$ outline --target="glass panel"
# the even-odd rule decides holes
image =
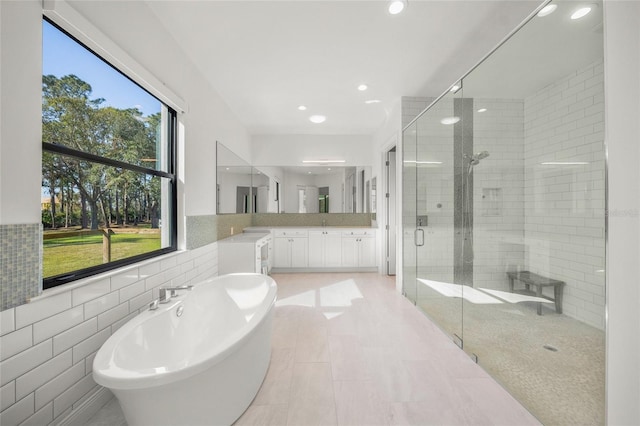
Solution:
[[[412,302],[416,303],[416,286],[417,282],[416,259],[417,254],[415,240],[417,205],[417,188],[416,184],[417,174],[416,162],[417,154],[417,123],[415,122],[403,131],[403,141],[402,145],[403,149],[402,187],[403,241],[403,292]]]
[[[43,154],[42,222],[44,227],[43,236],[43,278],[53,277],[95,266],[148,253],[171,246],[170,217],[171,208],[170,179],[153,176],[94,163],[76,158],[45,152]],[[54,169],[56,173],[46,173]]]
[[[459,343],[462,336],[462,321],[461,305],[463,274],[464,270],[461,264],[456,264],[454,255],[462,246],[462,235],[456,230],[456,222],[462,219],[455,214],[461,185],[455,172],[457,167],[455,153],[460,147],[462,140],[462,105],[459,101],[460,95],[451,91],[417,119],[417,147],[415,161],[416,170],[417,194],[416,218],[413,224],[418,242],[416,250],[417,266],[417,305],[439,324],[450,335]]]
[[[604,202],[604,136],[602,7],[595,8],[583,19],[572,21],[569,17],[575,9],[574,2],[554,2],[558,6],[554,13],[533,19],[464,80],[463,95],[471,113],[463,117],[474,155],[464,157],[469,198],[465,199],[464,209],[473,216],[465,223],[464,231],[472,247],[472,284],[464,287],[464,350],[477,356],[479,364],[501,383],[544,424],[604,424],[605,357]]]
[[[77,42],[48,22],[43,21],[43,142],[61,145],[84,152],[155,170],[168,171],[167,141],[166,126],[161,125],[166,122],[167,108],[157,99]]]

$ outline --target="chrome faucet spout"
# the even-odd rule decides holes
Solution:
[[[190,291],[193,289],[193,285],[185,285],[187,286],[164,287],[160,287],[159,292],[159,303],[168,303],[172,297],[176,297],[179,290],[186,290]]]

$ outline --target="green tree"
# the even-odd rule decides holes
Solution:
[[[159,121],[159,117],[143,117],[138,109],[121,109],[105,106],[102,98],[91,99],[92,86],[73,75],[59,77],[46,74],[43,78],[43,141],[66,146],[73,149],[133,164],[149,166],[142,161],[155,156],[155,127]],[[97,163],[67,156],[47,153],[43,157],[43,185],[48,187],[54,198],[56,185],[67,185],[71,181],[79,193],[83,227],[88,226],[88,215],[91,215],[90,225],[92,229],[98,229],[100,215],[107,227],[112,219],[112,212],[116,210],[116,216],[128,217],[128,211],[131,206],[141,208],[143,203],[132,203],[132,194],[145,192],[145,179],[132,171],[123,171]],[[124,212],[120,213],[118,195],[122,196]],[[56,216],[55,203],[52,202],[52,217]],[[141,217],[141,211],[134,211],[133,217]],[[116,203],[115,210],[111,203],[114,199]]]

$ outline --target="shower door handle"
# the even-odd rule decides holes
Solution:
[[[414,242],[416,246],[421,247],[419,246],[424,246],[424,230],[420,228],[416,228],[414,232]],[[420,233],[420,239],[418,239],[418,233]]]

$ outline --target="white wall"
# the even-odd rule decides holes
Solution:
[[[31,0],[27,1],[0,1],[0,26],[1,30],[0,47],[0,61],[2,65],[0,77],[0,108],[2,113],[0,120],[0,225],[11,224],[40,223],[41,147],[41,108],[42,58],[41,52],[42,36],[41,16],[42,10],[40,1]]]
[[[609,425],[640,425],[640,329],[640,156],[640,57],[640,2],[604,1],[605,55],[605,71],[606,139],[608,158],[608,226],[607,281],[607,420]]]

